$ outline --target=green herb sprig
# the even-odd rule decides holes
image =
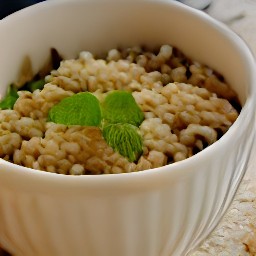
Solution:
[[[106,96],[105,100],[101,104],[99,101],[94,95],[88,92],[82,92],[64,99],[50,109],[48,117],[49,121],[62,124],[69,125],[95,126],[99,127],[102,131],[103,136],[107,143],[115,150],[132,162],[136,161],[142,153],[143,150],[142,139],[138,128],[144,119],[143,113],[135,101],[135,100],[130,92],[122,91],[113,91]]]

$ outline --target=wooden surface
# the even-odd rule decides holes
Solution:
[[[192,256],[256,256],[256,142],[253,151],[255,153],[250,160],[249,167],[232,204],[227,213],[217,227],[196,251],[189,255]],[[213,0],[212,4],[207,10],[208,14],[225,23],[245,40],[255,55],[256,57],[256,0]],[[2,253],[0,248],[0,256],[5,256],[7,255]]]

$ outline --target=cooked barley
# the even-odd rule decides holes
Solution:
[[[0,157],[20,165],[44,171],[75,175],[131,172],[155,168],[177,161],[185,159],[215,142],[219,137],[225,133],[238,117],[238,111],[231,105],[230,101],[236,99],[236,95],[224,81],[221,76],[206,66],[190,60],[175,48],[168,45],[162,45],[157,53],[145,50],[141,47],[134,47],[121,50],[113,49],[108,52],[105,59],[96,59],[92,53],[84,51],[80,53],[78,59],[64,60],[58,69],[53,71],[46,78],[47,82],[43,89],[32,92],[20,91],[18,99],[13,110],[0,110]],[[108,92],[113,90],[124,90],[131,91],[138,105],[144,113],[145,119],[139,127],[143,140],[143,153],[136,163],[132,163],[111,148],[104,139],[99,128],[94,127],[69,126],[47,122],[48,113],[51,107],[65,98],[79,92],[86,91],[92,92],[101,102]]]

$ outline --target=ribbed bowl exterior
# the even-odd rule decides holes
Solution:
[[[122,45],[149,42],[153,45],[167,43],[177,46],[191,57],[203,62],[222,72],[237,92],[243,105],[243,109],[237,120],[230,129],[221,139],[198,154],[184,161],[160,168],[136,173],[111,175],[75,177],[48,173],[17,166],[0,159],[0,244],[15,256],[182,256],[196,247],[214,228],[229,206],[247,167],[255,132],[255,74],[255,65],[252,56],[240,38],[226,28],[201,12],[186,7],[174,1],[162,0],[155,1],[143,0],[118,1],[110,0],[67,0],[57,1],[51,0],[27,9],[3,20],[0,27],[0,64],[5,70],[0,69],[0,84],[7,85],[13,80],[13,70],[17,71],[24,53],[30,55],[35,69],[44,63],[49,48],[54,46],[70,58],[86,47],[90,50],[99,51]],[[0,93],[4,92],[7,87],[0,87]]]
[[[247,166],[253,139],[253,125],[248,124],[247,132],[234,139],[232,153],[225,154],[225,150],[202,162],[202,166],[191,166],[186,175],[178,179],[170,176],[170,180],[161,187],[161,183],[151,190],[142,191],[143,189],[125,194],[111,191],[103,191],[94,195],[88,192],[85,187],[84,193],[70,196],[59,194],[54,195],[45,193],[44,194],[16,191],[1,184],[0,203],[0,240],[4,247],[13,252],[15,256],[76,255],[111,256],[115,255],[130,256],[174,256],[185,255],[207,236],[217,223],[229,205],[232,199]]]

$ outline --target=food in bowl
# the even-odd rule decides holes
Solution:
[[[130,172],[151,169],[188,158],[213,143],[225,133],[237,118],[239,112],[236,95],[224,81],[222,77],[211,69],[188,58],[177,49],[169,45],[163,45],[153,51],[138,46],[119,50],[111,49],[104,58],[95,58],[90,52],[82,51],[77,59],[63,60],[60,65],[42,80],[29,81],[21,86],[22,82],[17,83],[21,87],[16,94],[17,98],[12,102],[13,109],[2,109],[0,113],[1,123],[1,157],[16,164],[40,170],[65,174],[93,174]],[[6,98],[2,102],[2,108],[11,108],[5,106]],[[57,57],[56,51],[51,50]]]

